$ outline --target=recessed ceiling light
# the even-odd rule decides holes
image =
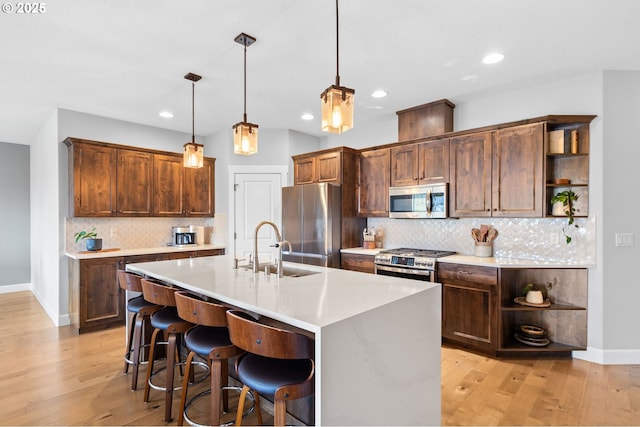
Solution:
[[[163,111],[159,113],[159,116],[163,118],[172,118],[174,117],[173,113],[172,113],[168,111]]]
[[[301,119],[308,121],[313,119],[315,117],[310,113],[304,113],[301,117]]]
[[[387,96],[388,94],[385,90],[379,89],[380,90],[375,90],[371,95],[372,97],[377,98],[382,98]]]
[[[488,64],[494,64],[500,62],[504,59],[504,55],[498,52],[494,52],[487,55],[482,59],[483,63]]]

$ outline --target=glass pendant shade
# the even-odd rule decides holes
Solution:
[[[353,110],[355,90],[335,85],[332,85],[321,94],[322,108],[321,113],[321,130],[327,132],[340,134],[353,128]]]
[[[258,153],[258,125],[245,122],[240,122],[233,126],[234,136],[234,154],[245,155],[252,155]]]
[[[183,156],[183,166],[189,168],[199,168],[203,167],[204,147],[203,145],[193,142],[189,142],[184,145]]]

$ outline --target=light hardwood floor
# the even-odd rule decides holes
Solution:
[[[0,294],[0,321],[3,326],[0,338],[0,425],[164,425],[162,393],[152,391],[150,403],[142,403],[143,375],[140,379],[139,391],[129,391],[130,377],[123,375],[124,328],[78,335],[68,327],[55,328],[30,292]],[[603,366],[579,360],[563,359],[498,360],[451,348],[442,348],[442,425],[640,425],[640,365]],[[264,422],[272,422],[267,414]]]

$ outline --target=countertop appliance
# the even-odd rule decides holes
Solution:
[[[389,188],[389,218],[420,218],[424,219],[439,218],[447,218],[448,214],[448,186],[445,182],[441,184],[425,185],[417,185]]]
[[[182,227],[172,227],[172,237],[171,246],[181,246],[196,245],[197,241],[197,226],[184,226]]]
[[[388,249],[380,251],[374,258],[375,274],[429,281],[433,282],[436,278],[437,258],[455,254],[456,252],[450,251],[404,248],[399,248],[395,249]]]
[[[287,261],[336,268],[340,268],[341,218],[341,186],[329,183],[319,183],[293,186],[282,188],[282,239],[291,242],[291,252],[283,251],[282,260]]]

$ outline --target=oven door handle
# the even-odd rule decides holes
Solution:
[[[379,264],[375,264],[376,274],[378,270],[394,272],[399,273],[409,274],[413,274],[423,276],[427,276],[432,274],[434,270],[422,270],[406,268],[401,268],[384,265]]]

